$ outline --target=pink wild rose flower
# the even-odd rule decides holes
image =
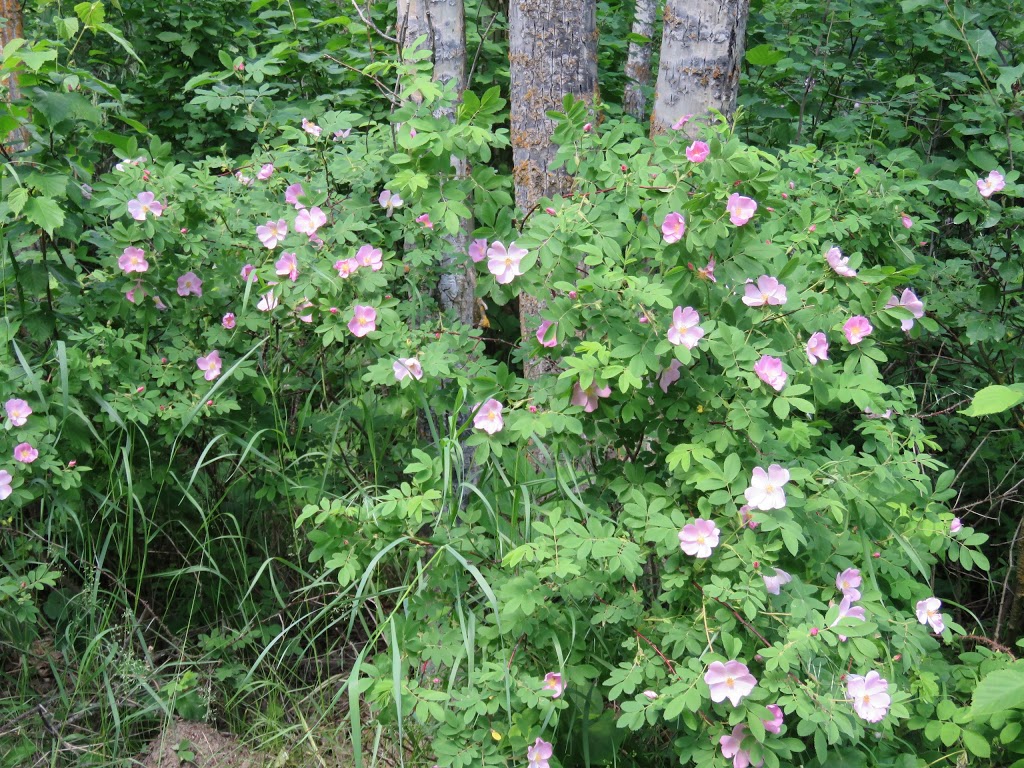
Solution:
[[[756,307],[768,305],[777,306],[785,305],[787,298],[787,291],[785,286],[779,282],[777,278],[766,275],[762,275],[757,279],[756,283],[748,282],[745,287],[745,294],[742,300],[747,306]]]
[[[177,292],[179,296],[186,297],[190,295],[194,295],[198,297],[202,297],[202,281],[194,272],[190,271],[177,278]]]
[[[986,178],[977,180],[976,184],[980,194],[985,198],[989,198],[992,194],[1002,191],[1005,187],[1005,179],[1003,175],[996,170],[992,170]]]
[[[745,499],[752,509],[766,511],[785,508],[786,500],[784,486],[790,479],[790,472],[777,464],[771,464],[767,470],[760,467],[755,467],[752,473],[751,483],[744,493]]]
[[[241,277],[248,282],[254,282],[258,277],[255,272],[256,267],[252,264],[245,264],[240,273]]]
[[[553,699],[560,697],[564,691],[565,687],[561,673],[550,672],[545,675],[543,687],[545,691],[551,691]]]
[[[700,319],[698,313],[691,307],[677,307],[673,310],[672,322],[667,333],[667,338],[670,343],[677,346],[681,345],[691,350],[696,346],[705,333],[704,329],[699,326]]]
[[[433,230],[433,224],[428,213],[424,213],[415,219],[415,221],[423,226],[424,228]]]
[[[356,305],[354,308],[353,318],[348,322],[348,327],[352,334],[358,337],[362,337],[376,330],[376,323],[377,313],[375,307],[364,305]]]
[[[473,262],[479,262],[484,260],[487,255],[488,244],[486,239],[481,238],[473,240],[469,247],[468,254]]]
[[[268,180],[274,172],[275,168],[273,164],[269,163],[262,165],[256,177],[258,180],[263,181]]]
[[[773,716],[772,720],[763,720],[762,722],[766,731],[775,734],[779,734],[784,721],[784,716],[781,708],[778,705],[772,704],[765,707],[771,712]]]
[[[397,193],[393,193],[386,189],[380,195],[378,199],[379,204],[384,208],[388,217],[391,217],[396,209],[402,206],[404,201]]]
[[[679,212],[672,212],[667,215],[664,220],[661,229],[665,243],[672,244],[678,242],[683,238],[686,230],[686,225],[684,217]]]
[[[423,377],[423,370],[420,361],[416,358],[400,358],[393,363],[393,370],[396,381],[400,382],[409,377],[415,380],[421,380]]]
[[[551,330],[557,325],[553,322],[548,320],[543,320],[538,328],[536,334],[536,338],[539,344],[546,348],[553,348],[557,346],[557,340],[556,335],[553,331],[548,339],[550,329]]]
[[[714,274],[715,264],[715,258],[710,258],[706,267],[695,269],[699,278],[713,283],[717,283],[717,280]]]
[[[297,278],[298,273],[297,254],[290,252],[282,252],[281,257],[275,264],[275,273],[279,276],[287,277],[294,282]]]
[[[836,580],[836,588],[841,591],[844,597],[848,597],[853,601],[859,600],[861,596],[860,588],[862,584],[862,576],[860,570],[855,568],[848,568],[838,574]]]
[[[694,141],[685,151],[686,156],[689,161],[698,164],[706,160],[710,153],[710,148],[708,144],[702,141]]]
[[[901,214],[901,220],[902,226],[907,229],[911,229],[913,227],[914,223],[913,219],[907,214]]]
[[[363,245],[358,250],[354,258],[357,265],[361,267],[368,267],[373,271],[379,271],[383,268],[382,257],[382,249],[374,248],[370,245]]]
[[[474,427],[487,433],[492,435],[502,430],[504,425],[502,414],[503,406],[497,399],[490,398],[479,407],[474,418]]]
[[[908,288],[903,291],[899,297],[892,295],[884,307],[888,309],[891,308],[899,307],[909,311],[913,316],[910,318],[905,318],[901,320],[901,329],[908,332],[914,325],[915,319],[921,319],[924,315],[924,307],[923,303],[911,289]]]
[[[701,559],[710,557],[714,548],[719,544],[720,532],[714,522],[706,519],[698,518],[695,522],[684,526],[678,535],[681,550],[686,554]]]
[[[849,267],[849,257],[844,257],[840,248],[833,246],[825,253],[825,259],[830,268],[839,276],[852,278],[857,276],[857,272],[853,268]]]
[[[754,372],[761,380],[773,388],[776,392],[780,392],[785,386],[789,375],[784,371],[781,359],[766,355],[763,355],[754,366]]]
[[[611,396],[611,388],[607,386],[599,387],[595,382],[585,389],[575,382],[570,404],[575,405],[582,406],[585,412],[590,413],[597,410],[599,399]]]
[[[125,298],[130,302],[134,304],[140,303],[148,294],[143,287],[142,280],[138,278],[133,287],[129,288],[125,293]]]
[[[12,494],[13,490],[12,485],[13,477],[7,470],[0,470],[0,500],[5,500]]]
[[[314,304],[307,299],[309,298],[305,298],[295,306],[295,314],[302,323],[311,323],[313,320],[313,316],[311,312],[304,314],[305,310],[313,309]]]
[[[264,312],[268,312],[274,310],[279,304],[279,300],[272,290],[262,296],[257,304],[257,310]]]
[[[229,312],[225,314],[222,318],[222,325],[225,329],[230,330],[234,329],[236,325],[236,318],[234,314]]]
[[[12,398],[5,402],[5,408],[8,418],[13,426],[17,427],[24,426],[27,422],[28,417],[34,412],[26,401],[22,399]]]
[[[737,226],[742,226],[750,221],[757,209],[757,203],[752,199],[733,192],[728,199],[726,209],[730,216],[731,223]]]
[[[301,183],[294,183],[286,188],[285,193],[285,202],[288,204],[293,205],[295,209],[300,210],[305,207],[299,200],[300,197],[305,195],[303,187]]]
[[[790,574],[779,568],[771,568],[774,572],[772,576],[768,576],[765,572],[761,574],[768,594],[779,595],[781,591],[781,587],[791,582],[793,577]]]
[[[941,634],[944,630],[944,621],[941,611],[942,604],[941,600],[935,597],[930,597],[917,603],[915,608],[917,617],[920,623],[929,625],[936,634]]]
[[[679,131],[693,118],[693,114],[685,114],[678,119],[672,126],[672,130]]]
[[[199,370],[204,372],[204,379],[207,381],[212,381],[220,375],[222,368],[222,362],[218,350],[213,350],[205,356],[197,358],[197,366]]]
[[[145,221],[150,212],[154,217],[160,217],[164,209],[163,205],[155,199],[155,195],[151,192],[147,191],[143,191],[138,196],[127,203],[127,211],[132,218],[139,221]]]
[[[955,534],[962,530],[962,520],[958,517],[954,517],[950,524],[950,533]]]
[[[521,262],[528,252],[524,249],[516,246],[514,242],[510,243],[507,249],[501,242],[494,242],[488,249],[487,253],[488,261],[488,270],[495,278],[499,284],[509,284],[517,276],[522,275]]]
[[[746,665],[738,661],[734,660],[726,663],[715,661],[710,664],[704,678],[710,689],[711,698],[713,702],[720,703],[728,698],[733,707],[737,706],[742,699],[751,693],[757,682],[753,675],[749,671]]]
[[[745,737],[747,728],[745,724],[741,723],[733,727],[731,734],[721,736],[719,740],[723,757],[732,759],[734,768],[748,768],[751,764],[751,754],[749,750],[742,749],[742,743]],[[763,764],[763,760],[757,767]]]
[[[39,453],[37,449],[27,442],[23,442],[15,446],[13,452],[13,456],[16,461],[25,464],[29,464],[35,461],[38,457]]]
[[[858,344],[872,332],[873,328],[867,318],[863,316],[857,315],[852,317],[844,323],[843,330],[848,342],[852,345]]]
[[[301,122],[302,128],[306,133],[316,138],[321,137],[322,129],[320,126],[304,117]]]
[[[118,265],[124,273],[129,274],[134,272],[143,273],[147,271],[149,267],[144,250],[136,247],[126,247],[118,260]]]
[[[334,267],[337,271],[340,278],[347,279],[358,270],[360,265],[355,258],[350,258],[336,261]]]
[[[848,675],[846,689],[847,698],[851,701],[856,714],[867,722],[874,723],[883,720],[891,704],[891,698],[888,692],[889,684],[876,671],[872,670],[866,676]]]
[[[287,223],[283,218],[276,221],[268,221],[265,225],[261,225],[256,228],[257,237],[264,246],[269,249],[274,249],[286,237],[288,230]]]
[[[296,217],[294,224],[295,231],[306,235],[312,237],[320,227],[326,224],[327,220],[326,214],[318,207],[315,206],[311,208],[301,210]]]
[[[550,768],[549,761],[553,755],[553,745],[545,741],[538,737],[533,745],[527,748],[528,768]]]
[[[682,363],[678,359],[673,359],[668,367],[661,372],[659,379],[659,385],[663,392],[667,394],[669,386],[673,383],[679,380],[681,376],[680,371],[682,367]]]
[[[828,344],[826,335],[820,331],[812,334],[807,343],[805,350],[808,358],[811,365],[816,365],[818,361],[828,360]]]
[[[851,593],[848,595],[844,595],[840,603],[838,616],[829,627],[836,627],[840,621],[847,618],[862,621],[866,621],[866,616],[865,609],[861,606],[853,606],[854,599]],[[838,637],[841,642],[847,641],[846,636],[838,633]]]

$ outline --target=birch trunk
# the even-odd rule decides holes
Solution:
[[[430,49],[433,53],[433,43],[428,20],[427,0],[398,0],[398,13],[397,24],[399,45],[403,50],[412,46],[419,37],[426,35],[426,41],[420,46],[419,50]]]
[[[464,0],[399,0],[398,9],[399,42],[403,48],[409,47],[421,36],[426,35],[425,43],[419,49],[430,49],[434,66],[433,79],[440,83],[455,82],[455,91],[459,99],[465,87],[465,70],[466,62],[464,8]],[[444,311],[454,313],[464,325],[473,325],[475,304],[475,273],[466,257],[468,248],[468,234],[472,227],[472,221],[461,221],[459,234],[444,237],[448,247],[440,262],[443,271],[439,278],[437,287],[439,302]],[[451,160],[456,179],[462,179],[468,175],[468,166],[464,160],[453,156]],[[457,109],[452,105],[437,108],[433,116],[455,122]]]
[[[559,194],[566,195],[571,191],[572,181],[563,168],[556,171],[548,169],[557,151],[551,139],[555,123],[545,115],[548,110],[561,110],[563,97],[568,93],[579,99],[593,101],[597,85],[596,57],[597,37],[595,0],[511,0],[509,13],[511,85],[511,138],[513,153],[516,206],[527,216],[541,198]],[[538,315],[545,305],[545,296],[520,295],[521,332],[524,339],[530,338],[539,324]],[[524,361],[524,374],[530,379],[555,368],[553,360],[543,358]]]
[[[650,80],[650,67],[656,5],[656,0],[636,0],[632,33],[647,38],[647,43],[629,42],[625,71],[628,81],[625,91],[623,104],[625,112],[633,116],[640,122],[646,117],[646,97],[644,90]]]
[[[713,108],[729,115],[735,109],[750,0],[666,0],[663,35],[651,130],[652,136],[668,131],[683,116],[692,115],[697,119],[688,133],[696,133],[701,122],[709,120],[708,111]]]
[[[4,49],[11,40],[24,37],[23,31],[22,0],[0,0],[0,16],[3,20],[0,24],[0,50]],[[28,136],[26,129],[22,128],[11,132],[7,137],[1,137],[6,145],[5,150],[11,154],[21,151],[27,142]],[[13,102],[20,98],[20,91],[17,76],[13,74],[2,85],[7,89],[7,101]]]
[[[443,84],[454,83],[459,99],[466,86],[466,58],[464,4],[463,0],[429,0],[429,24],[434,44],[434,80]],[[472,327],[474,319],[476,280],[472,263],[467,258],[469,234],[473,227],[472,220],[462,220],[457,235],[445,237],[449,251],[442,257],[441,264],[444,271],[438,281],[438,294],[442,308],[455,314],[464,325]],[[451,161],[457,180],[468,177],[469,169],[466,160],[452,156]],[[456,119],[456,106],[438,108],[434,113],[436,117],[445,118],[454,123]]]

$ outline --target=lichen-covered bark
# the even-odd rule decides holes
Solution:
[[[511,139],[513,150],[515,196],[517,207],[526,215],[533,209],[540,198],[570,192],[573,183],[563,169],[549,170],[557,149],[551,140],[555,123],[546,116],[548,110],[560,110],[564,95],[570,94],[579,99],[593,100],[597,84],[596,58],[597,38],[595,0],[511,0],[509,13],[511,85]],[[539,324],[537,317],[544,305],[545,297],[522,294],[520,298],[520,319],[523,338],[529,338]],[[532,378],[553,368],[553,363],[546,359],[525,361],[524,374]]]
[[[429,24],[434,45],[434,80],[440,83],[454,83],[456,93],[460,95],[465,88],[466,64],[464,9],[463,0],[428,0]],[[469,233],[473,226],[471,220],[460,221],[460,230],[457,235],[445,237],[447,252],[440,261],[444,272],[438,281],[438,294],[443,309],[454,313],[467,327],[473,324],[475,304],[475,271],[467,256]],[[452,164],[457,178],[465,178],[469,171],[466,161],[452,156]],[[434,115],[455,122],[456,110],[453,105],[436,109]]]
[[[687,126],[695,133],[712,107],[728,115],[735,109],[750,0],[666,0],[660,60],[651,130],[652,136],[665,132],[684,115],[693,115],[696,119]]]
[[[13,39],[24,37],[21,0],[0,0],[0,16],[3,20],[0,24],[0,51]],[[6,137],[0,136],[12,152],[20,151],[27,140],[27,135],[22,131],[15,131]],[[12,74],[3,85],[7,91],[7,100],[12,102],[20,98],[20,92],[17,77]]]
[[[460,96],[465,87],[466,50],[465,45],[464,0],[399,0],[398,9],[399,41],[405,48],[409,47],[421,36],[427,36],[418,50],[430,49],[434,66],[433,79],[441,83],[454,82],[456,95]],[[442,272],[437,287],[439,301],[445,312],[453,312],[465,325],[472,325],[475,305],[475,273],[466,256],[472,221],[462,221],[459,234],[445,236],[446,252],[441,259]],[[455,122],[456,108],[452,105],[440,107],[434,111],[434,116]],[[452,165],[457,178],[463,178],[469,173],[465,161],[452,156]]]
[[[411,48],[418,38],[427,35],[425,42],[420,45],[419,50],[429,49],[433,51],[433,43],[429,28],[427,5],[428,0],[398,0],[397,26],[399,43],[403,49]]]
[[[650,79],[650,66],[654,28],[656,0],[636,0],[632,29],[632,33],[647,38],[650,42],[642,43],[633,41],[629,42],[625,73],[628,79],[624,96],[624,111],[642,121],[646,112],[646,97],[644,90]]]

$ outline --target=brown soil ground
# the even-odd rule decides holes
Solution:
[[[142,768],[267,768],[272,762],[267,756],[252,752],[242,745],[233,737],[223,734],[204,724],[180,721],[174,721],[167,725],[159,738],[154,741],[149,752],[141,761]],[[195,755],[186,761],[180,759],[179,754],[187,751]]]

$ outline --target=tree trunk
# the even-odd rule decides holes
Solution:
[[[440,83],[454,82],[457,98],[461,98],[465,85],[466,48],[465,47],[464,0],[398,0],[398,25],[400,45],[404,48],[410,47],[420,36],[426,35],[426,40],[419,50],[430,49],[434,64],[433,80]],[[464,325],[473,325],[475,302],[475,272],[466,257],[472,221],[460,221],[460,231],[455,235],[444,236],[448,247],[440,262],[443,271],[437,285],[439,301],[444,311],[454,313]],[[456,179],[466,178],[469,169],[465,160],[453,156],[451,160]],[[445,118],[454,123],[456,116],[456,107],[452,105],[438,108],[434,112],[434,117]]]
[[[412,46],[420,36],[427,35],[426,41],[420,46],[419,50],[426,48],[433,52],[433,43],[429,25],[427,4],[429,0],[398,0],[398,13],[397,24],[399,45],[403,50]]]
[[[12,39],[24,37],[23,31],[22,0],[0,0],[0,16],[3,20],[0,24],[0,50],[4,49]],[[23,128],[14,130],[4,139],[5,149],[11,154],[21,151],[27,142],[29,133]],[[17,76],[12,74],[3,85],[7,88],[7,101],[13,102],[20,98],[20,91]]]
[[[527,216],[541,198],[557,194],[568,195],[573,183],[564,169],[550,170],[549,166],[555,155],[556,147],[551,140],[555,123],[545,115],[548,110],[561,110],[563,97],[568,93],[578,99],[593,101],[597,85],[596,49],[597,39],[595,0],[511,0],[509,16],[511,83],[511,138],[513,153],[516,205]],[[537,317],[545,305],[545,297],[522,294],[520,298],[521,333],[524,339],[529,339],[539,324]],[[554,368],[553,361],[543,358],[524,361],[524,374],[532,379]]]
[[[656,0],[636,0],[632,33],[647,38],[649,42],[643,43],[633,41],[629,43],[625,71],[628,81],[624,96],[624,111],[640,121],[644,119],[646,111],[646,97],[644,90],[650,79],[650,66],[656,5]]]
[[[434,80],[444,84],[454,82],[459,99],[466,86],[466,56],[464,6],[463,0],[429,0],[429,24],[434,44]],[[438,280],[438,292],[442,308],[455,314],[464,325],[472,326],[474,319],[476,281],[474,265],[467,258],[470,231],[473,227],[472,220],[462,220],[457,235],[445,237],[449,251],[441,258],[441,266],[445,270]],[[469,169],[466,160],[453,156],[451,159],[456,178],[463,179],[468,176]],[[435,117],[443,117],[454,123],[456,119],[456,109],[454,105],[435,110]]]
[[[668,131],[682,116],[691,115],[698,119],[687,132],[692,135],[697,132],[700,123],[709,120],[708,110],[715,109],[729,115],[735,109],[750,0],[666,0],[663,35],[651,130],[652,136]]]

